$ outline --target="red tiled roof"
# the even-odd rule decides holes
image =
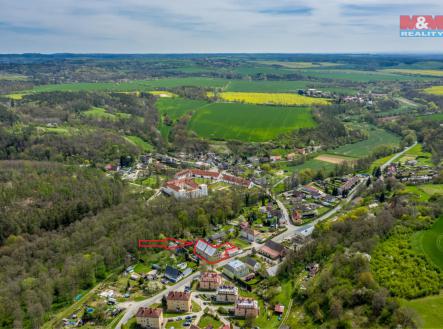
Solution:
[[[231,182],[235,184],[246,186],[249,186],[251,182],[250,181],[240,177],[232,176],[234,175],[223,174],[222,177],[222,179],[227,180],[225,181]]]
[[[217,178],[220,174],[220,173],[216,171],[212,171],[197,169],[186,169],[179,172],[174,176],[177,177],[177,178],[185,176],[187,177],[191,177],[192,175],[197,176],[203,176]]]
[[[200,186],[198,184],[191,179],[185,178],[181,179],[177,179],[166,182],[165,186],[174,190],[178,192],[181,188],[190,189],[196,189]]]
[[[190,299],[191,297],[191,293],[189,292],[171,291],[170,291],[167,297],[168,300],[179,300],[186,301]]]
[[[276,304],[274,310],[275,312],[279,313],[283,313],[284,311],[284,306],[280,304]]]
[[[200,278],[201,281],[210,282],[217,282],[221,280],[221,275],[217,273],[213,272],[203,272]]]
[[[141,317],[158,318],[160,317],[163,311],[161,308],[154,308],[140,307],[137,312],[136,315],[136,317]]]
[[[272,249],[267,246],[263,246],[260,250],[262,252],[266,254],[276,258],[280,256],[280,253]]]

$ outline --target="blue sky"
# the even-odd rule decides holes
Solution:
[[[241,52],[429,52],[443,52],[443,38],[399,38],[399,14],[418,14],[443,15],[443,1],[374,0],[370,1],[328,0],[305,1],[300,0],[88,0],[0,0],[0,53],[48,52],[156,53]]]

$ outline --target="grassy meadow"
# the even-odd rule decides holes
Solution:
[[[439,295],[431,296],[426,297],[402,302],[403,306],[409,307],[415,310],[418,314],[422,322],[422,326],[418,326],[423,329],[435,329],[442,328],[443,320],[443,311],[442,313],[443,305],[443,295],[441,292]]]
[[[315,122],[312,117],[311,113],[311,109],[304,107],[295,108],[288,107],[270,106],[247,104],[221,103],[213,103],[198,110],[193,116],[188,127],[200,136],[211,139],[228,140],[238,140],[256,142],[261,142],[273,139],[279,135],[296,129],[315,126]]]
[[[370,127],[368,139],[351,144],[347,144],[327,152],[333,154],[359,158],[364,157],[368,155],[377,147],[383,145],[393,145],[398,146],[400,139],[399,137],[393,134],[382,129],[375,128],[371,129]]]

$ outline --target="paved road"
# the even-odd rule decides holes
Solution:
[[[385,163],[379,167],[381,167],[381,170],[383,170],[389,165],[400,157],[406,152],[412,148],[418,143],[416,142],[410,146],[406,148],[402,151],[396,154]]]
[[[142,301],[136,302],[128,302],[124,305],[128,307],[127,308],[124,315],[115,328],[120,329],[122,325],[131,319],[136,313],[139,307],[146,307],[151,304],[160,302],[163,295],[168,295],[169,291],[178,290],[183,287],[191,284],[192,281],[200,275],[199,270],[176,284],[167,288],[167,289],[162,291],[156,295]]]
[[[286,220],[288,228],[285,232],[271,239],[276,242],[280,242],[297,234],[301,234],[307,236],[312,234],[316,224],[329,218],[341,210],[347,204],[352,200],[359,191],[361,186],[366,183],[367,179],[363,177],[353,190],[343,202],[313,221],[304,225],[296,226],[291,223],[287,209],[282,202],[274,198],[282,211],[282,215]],[[170,287],[156,295],[140,302],[128,302],[125,314],[115,328],[120,329],[122,325],[134,316],[139,307],[145,307],[151,304],[159,302],[163,296],[173,290],[177,290],[191,283],[193,279],[199,276],[200,272],[196,272],[178,283]],[[382,170],[401,156],[418,143],[414,143],[413,145],[396,154],[380,167]],[[219,263],[214,267],[221,267],[223,266],[234,258],[243,257],[250,254],[252,250],[249,250]],[[277,272],[279,264],[277,264],[271,268],[271,272]],[[259,248],[261,245],[257,243],[253,243],[254,247]]]

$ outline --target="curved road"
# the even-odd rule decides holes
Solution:
[[[291,223],[287,209],[282,202],[273,197],[281,210],[284,218],[288,224],[288,229],[281,234],[271,239],[276,242],[281,242],[295,234],[310,235],[313,231],[316,224],[329,218],[338,212],[355,197],[362,185],[366,183],[367,178],[362,178],[360,181],[349,195],[343,202],[313,221],[304,225],[296,226]],[[161,301],[162,296],[169,293],[169,291],[176,290],[190,284],[201,273],[197,271],[183,280],[161,292],[156,295],[142,301],[136,302],[128,302],[123,305],[128,307],[124,315],[115,328],[118,329],[135,315],[139,307],[146,307],[154,303]],[[380,167],[382,170],[417,144],[417,141],[414,144],[406,148],[402,151],[396,154]],[[249,254],[250,250],[231,258],[242,257]],[[226,260],[216,265],[217,267],[222,266],[231,260]],[[261,245],[254,242],[254,246],[258,247]],[[272,196],[268,190],[268,194]],[[277,268],[278,264],[274,266]]]

